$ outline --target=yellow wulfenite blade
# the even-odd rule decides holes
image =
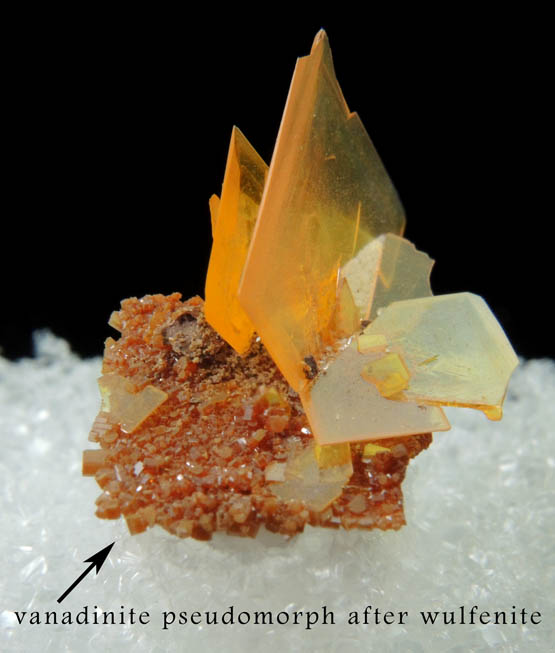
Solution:
[[[364,459],[370,459],[377,454],[382,453],[386,453],[391,451],[391,449],[371,443],[364,445],[362,457]]]
[[[432,295],[429,279],[434,261],[426,254],[417,250],[411,242],[393,234],[385,234],[368,243],[342,270],[349,282],[355,301],[361,312],[362,317],[373,320],[377,316],[378,310],[395,301]]]
[[[240,131],[235,127],[232,133],[221,198],[218,203],[216,195],[210,201],[213,235],[213,243],[206,282],[205,316],[210,325],[240,354],[245,353],[249,347],[254,331],[253,325],[237,299],[237,291],[258,211],[267,171],[266,165]]]
[[[350,456],[345,460],[336,464],[319,465],[315,450],[316,445],[312,442],[307,448],[288,461],[284,473],[284,481],[273,484],[270,489],[274,494],[284,500],[291,500],[302,501],[312,510],[320,512],[341,495],[343,490],[353,473],[353,468]]]
[[[329,330],[329,336],[330,344],[332,344],[338,339],[348,337],[360,329],[360,312],[355,302],[347,280],[343,275],[340,274],[336,290],[336,304]]]
[[[363,378],[367,381],[373,383],[378,389],[381,395],[385,397],[392,397],[408,387],[410,375],[401,357],[398,353],[389,353],[380,358],[369,362],[363,366],[361,373]]]
[[[321,446],[319,445],[315,445],[315,453],[319,468],[324,469],[341,465],[352,463],[351,451],[349,443],[344,443],[342,444]]]
[[[124,432],[131,433],[137,429],[143,421],[153,413],[169,397],[166,393],[152,385],[148,385],[139,392],[134,392],[134,387],[126,378],[114,373],[102,375],[98,382],[102,398],[102,410],[113,424],[119,424]]]
[[[363,333],[357,336],[357,348],[360,353],[367,353],[385,351],[387,344],[387,339],[382,335],[371,336]]]
[[[355,339],[337,355],[320,374],[310,388],[306,388],[300,393],[314,436],[320,445],[370,440],[438,431],[449,430],[449,424],[442,410],[438,407],[421,405],[404,401],[396,401],[383,397],[376,386],[364,379],[361,373],[366,365],[382,357],[382,353],[378,351],[365,354],[358,351]]]
[[[403,233],[404,214],[393,186],[358,116],[349,111],[335,76],[327,37],[321,31],[316,38],[310,55],[298,61],[287,102],[239,292],[239,299],[272,357],[292,387],[299,390],[305,382],[302,361],[307,356],[318,358],[326,339],[336,305],[336,284],[330,283],[335,270],[343,266],[374,237],[386,232]]]
[[[410,372],[409,385],[402,395],[407,401],[434,404],[466,406],[483,410],[490,419],[501,419],[501,408],[510,376],[518,364],[518,360],[501,327],[482,298],[469,292],[402,301],[391,304],[364,330],[367,335],[386,334],[389,347],[400,352]]]

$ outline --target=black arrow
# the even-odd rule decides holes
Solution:
[[[96,573],[98,574],[107,557],[115,543],[114,541],[113,543],[109,545],[84,561],[85,562],[91,562],[91,564],[56,601],[60,604],[66,597],[85,577],[96,565]]]

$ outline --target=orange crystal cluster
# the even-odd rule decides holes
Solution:
[[[484,301],[468,292],[433,298],[429,280],[433,261],[402,237],[405,221],[400,201],[358,116],[349,111],[335,75],[327,37],[322,30],[316,37],[310,56],[298,60],[269,171],[243,138],[239,149],[234,131],[218,215],[214,219],[214,241],[206,288],[206,315],[210,324],[242,355],[248,348],[247,340],[257,333],[290,385],[299,393],[317,442],[320,446],[449,429],[441,404],[480,408],[490,419],[499,419],[509,378],[518,361],[504,333]],[[236,249],[231,235],[241,243]],[[380,346],[368,346],[370,338]]]
[[[306,525],[395,528],[403,523],[400,483],[408,460],[431,442],[430,432],[449,429],[442,405],[466,406],[482,410],[489,419],[500,419],[507,383],[518,361],[499,324],[483,300],[469,292],[433,297],[429,281],[433,261],[402,237],[406,220],[398,196],[358,116],[349,110],[336,79],[327,37],[320,31],[309,54],[297,63],[270,168],[238,129],[233,129],[221,196],[210,197],[213,245],[206,282],[206,302],[196,299],[182,304],[177,295],[125,301],[110,323],[122,333],[120,341],[107,341],[101,389],[104,403],[90,435],[103,449],[84,453],[84,473],[94,475],[105,491],[99,499],[99,517],[125,516],[132,533],[157,523],[180,536],[207,538],[216,530],[252,536],[261,524],[290,536]]]

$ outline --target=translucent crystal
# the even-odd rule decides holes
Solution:
[[[234,127],[232,134],[224,179],[221,200],[213,195],[210,201],[213,235],[213,243],[206,282],[205,316],[210,325],[239,353],[243,355],[249,347],[255,330],[252,323],[237,299],[237,291],[258,211],[268,167],[240,131]]]
[[[368,243],[342,270],[348,280],[356,303],[364,319],[375,319],[379,309],[395,301],[432,295],[429,279],[434,261],[426,254],[417,250],[412,243],[394,234],[384,234]]]
[[[337,339],[350,336],[356,331],[360,329],[360,311],[355,302],[348,282],[346,278],[340,275],[337,288],[336,305],[332,317],[332,321],[329,331],[329,337],[332,343]]]
[[[358,116],[349,111],[335,76],[327,37],[321,31],[316,38],[310,55],[298,60],[270,169],[239,292],[239,299],[272,357],[292,387],[298,391],[304,384],[303,361],[308,355],[318,358],[327,340],[336,304],[338,271],[372,239],[385,232],[403,233],[404,214],[393,186]]]
[[[382,396],[390,398],[408,387],[410,375],[401,357],[398,353],[389,353],[364,365],[361,372],[363,378],[367,381],[374,383]]]
[[[409,385],[402,395],[406,400],[434,404],[465,406],[482,409],[490,419],[500,419],[502,414],[501,408],[511,373],[518,364],[518,360],[501,327],[482,298],[470,293],[454,294],[395,302],[387,307],[364,331],[365,335],[386,335],[390,348],[401,353],[410,373]]]
[[[83,452],[82,467],[82,474],[85,476],[94,476],[99,469],[106,465],[106,461],[108,457],[108,451],[101,449],[96,450],[86,450]]]
[[[321,446],[317,444],[315,447],[315,453],[318,465],[321,469],[324,469],[336,466],[350,463],[352,459],[350,446],[347,442],[343,444]]]
[[[102,375],[98,382],[102,398],[102,411],[106,413],[112,423],[119,424],[124,432],[131,433],[169,397],[166,393],[152,385],[148,385],[139,392],[135,392],[132,384],[126,378],[114,373]]]
[[[209,205],[211,220],[212,234],[214,234],[216,226],[219,209],[220,201],[219,197],[214,193],[209,200]]]
[[[379,453],[388,453],[391,451],[389,448],[374,444],[375,443],[368,443],[364,445],[362,457],[364,459],[369,459]]]
[[[316,455],[315,444],[311,443],[308,447],[288,461],[285,471],[285,480],[271,485],[272,492],[281,499],[301,501],[314,511],[320,512],[341,495],[343,489],[353,473],[352,463],[349,455],[348,461],[341,464],[329,465],[325,467],[320,467]]]
[[[368,353],[381,351],[385,351],[387,344],[387,339],[382,334],[374,335],[369,335],[364,333],[357,336],[357,348],[360,353]]]
[[[382,356],[378,351],[364,354],[358,351],[355,338],[351,343],[336,356],[316,379],[311,387],[303,390],[301,394],[302,400],[315,437],[320,445],[369,440],[437,431],[449,430],[449,424],[442,410],[436,407],[402,401],[394,401],[383,397],[376,386],[363,378],[362,371],[364,367]]]

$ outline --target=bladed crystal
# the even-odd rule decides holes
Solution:
[[[362,372],[365,366],[383,357],[381,352],[359,353],[355,339],[333,358],[325,369],[315,380],[311,388],[301,391],[301,398],[315,437],[320,445],[336,444],[346,442],[364,441],[405,435],[448,430],[450,426],[441,408],[416,402],[395,401],[382,396],[377,386],[363,378]]]
[[[214,195],[210,201],[213,236],[213,243],[206,282],[205,316],[210,325],[240,354],[244,354],[249,348],[254,332],[254,327],[237,298],[237,291],[258,211],[267,171],[267,167],[239,129],[234,128],[232,134],[224,179],[221,200]]]
[[[426,254],[417,250],[410,241],[388,232],[371,241],[352,259],[345,266],[342,271],[347,278],[356,303],[360,310],[363,319],[374,320],[380,309],[395,301],[432,295],[429,278],[434,261]]]
[[[390,304],[364,331],[365,335],[387,334],[387,339],[390,349],[401,353],[410,373],[410,380],[402,395],[407,401],[441,405],[452,405],[477,408],[484,411],[490,419],[501,419],[501,409],[510,376],[517,365],[518,360],[501,327],[483,299],[471,293],[458,293],[439,296],[401,301]]]
[[[349,110],[335,76],[328,40],[323,31],[316,36],[310,55],[299,60],[293,78],[239,292],[240,301],[274,360],[292,387],[298,390],[306,383],[302,362],[306,356],[319,357],[328,338],[336,303],[338,271],[372,239],[386,232],[402,233],[405,221],[401,205],[391,182],[358,116]]]

